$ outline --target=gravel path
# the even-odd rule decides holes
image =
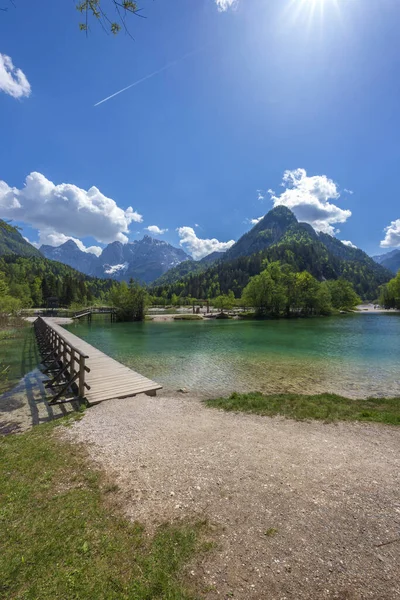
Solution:
[[[127,515],[152,527],[158,523],[194,515],[206,516],[216,528],[217,545],[191,573],[208,599],[221,598],[283,600],[395,600],[400,598],[400,541],[380,546],[400,537],[400,429],[368,424],[326,424],[221,412],[206,407],[193,395],[165,395],[154,398],[143,396],[104,403],[90,409],[82,420],[64,433],[79,441],[90,442],[89,450],[94,460],[115,474]]]

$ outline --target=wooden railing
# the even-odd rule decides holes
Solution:
[[[68,402],[72,400],[83,400],[85,397],[85,390],[90,388],[85,379],[86,373],[91,371],[86,364],[87,355],[67,341],[61,333],[48,324],[40,316],[34,323],[35,331],[39,348],[42,358],[42,363],[44,367],[43,372],[49,376],[49,381],[45,384],[54,394],[49,401],[49,404]],[[71,398],[68,394],[72,394]]]

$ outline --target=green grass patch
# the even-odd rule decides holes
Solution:
[[[180,315],[177,315],[173,317],[173,320],[180,320],[178,321],[185,320],[202,320],[202,316],[194,314],[184,314]]]
[[[160,527],[151,539],[140,525],[129,522],[119,514],[117,503],[117,487],[101,473],[91,467],[82,446],[61,442],[53,434],[54,424],[39,426],[22,435],[11,435],[0,439],[0,598],[31,600],[84,599],[131,600],[187,600],[194,597],[185,583],[184,566],[199,552],[203,551],[206,523],[170,525]]]
[[[332,394],[307,395],[287,394],[263,395],[260,391],[247,394],[232,393],[228,398],[220,398],[205,401],[208,406],[223,409],[227,411],[240,411],[269,416],[281,415],[298,420],[313,419],[328,421],[362,421],[377,422],[394,425],[400,425],[400,398],[388,398],[382,399],[374,398],[354,400]]]

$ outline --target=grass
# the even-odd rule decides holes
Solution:
[[[119,514],[115,494],[118,488],[101,473],[91,468],[82,447],[59,441],[54,434],[54,423],[39,426],[24,434],[0,438],[0,598],[28,600],[76,600],[94,599],[121,600],[187,600],[194,597],[186,585],[183,575],[185,565],[194,557],[197,551],[205,551],[203,539],[206,527],[205,523],[170,525],[160,527],[151,539],[140,525],[129,522]]]
[[[181,315],[177,315],[173,317],[173,320],[202,320],[202,316],[194,314],[183,314]]]
[[[263,395],[260,391],[247,394],[233,393],[230,397],[207,400],[206,404],[211,407],[219,408],[228,411],[240,411],[269,416],[281,415],[298,420],[313,419],[328,421],[363,421],[376,422],[394,425],[400,425],[400,398],[390,398],[380,399],[374,398],[354,400],[332,394],[307,395],[289,394]]]

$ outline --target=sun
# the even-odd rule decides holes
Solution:
[[[340,5],[341,0],[289,0],[286,10],[286,15],[294,22],[304,18],[307,20],[310,26],[317,19],[322,23],[326,16],[333,16],[335,12],[340,18]]]

